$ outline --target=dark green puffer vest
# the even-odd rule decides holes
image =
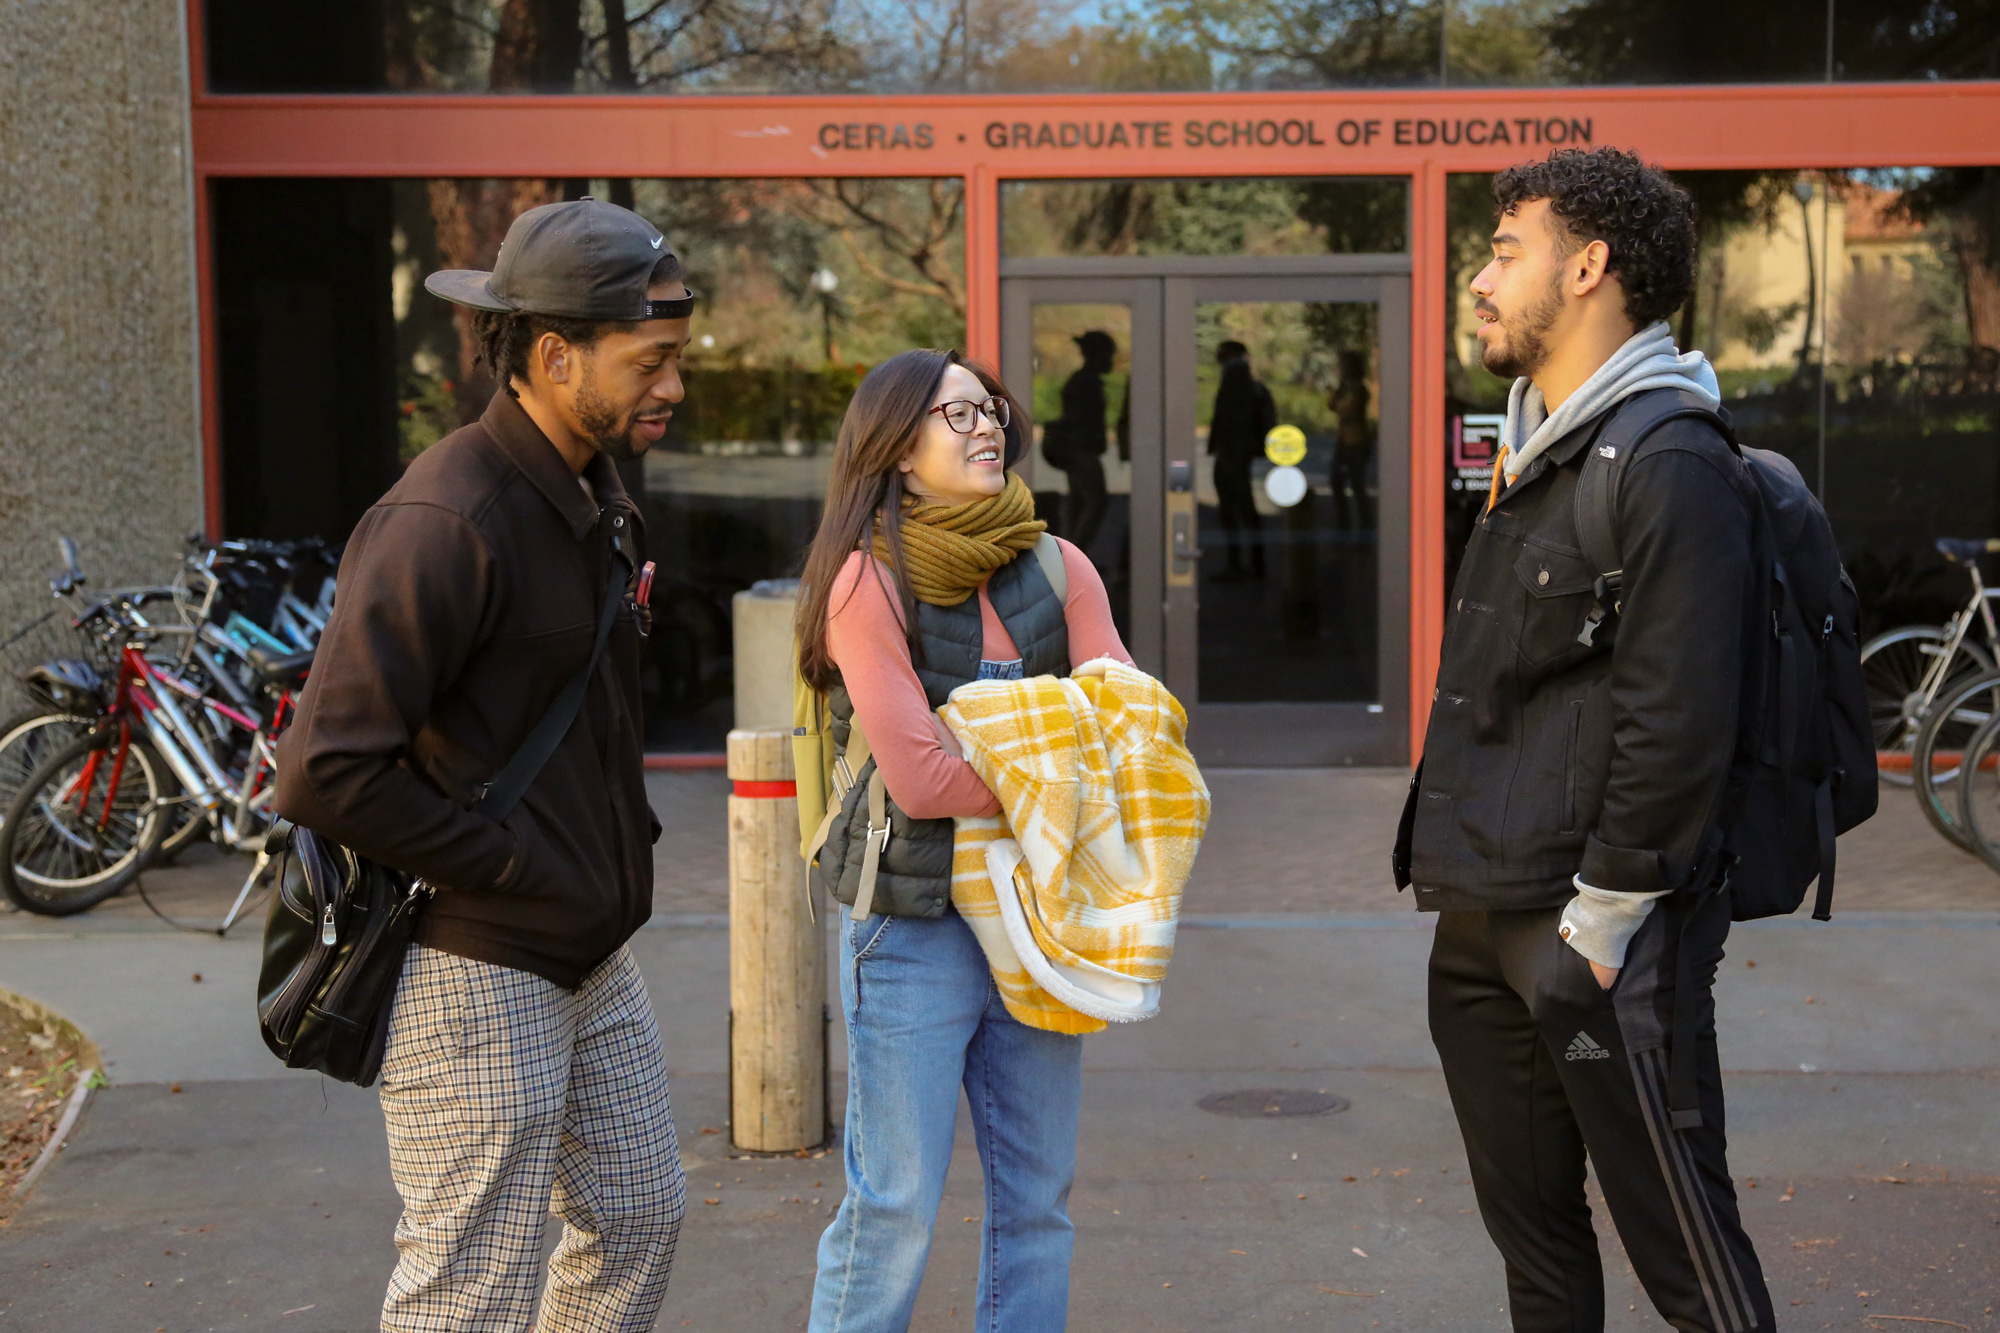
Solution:
[[[910,819],[890,798],[887,805],[891,837],[881,853],[872,911],[892,916],[940,917],[949,905],[954,826],[953,819]],[[995,610],[1021,653],[1025,676],[1067,675],[1071,667],[1064,609],[1031,550],[994,572],[986,586]],[[923,652],[915,667],[932,710],[942,706],[955,688],[978,678],[984,634],[976,595],[953,608],[918,603],[918,626]],[[813,873],[840,903],[851,906],[857,897],[868,825],[867,788],[876,768],[872,755],[859,771],[832,824]],[[837,753],[846,754],[853,708],[844,686],[835,685],[828,698]]]

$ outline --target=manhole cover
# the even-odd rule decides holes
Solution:
[[[1199,1108],[1215,1114],[1250,1118],[1311,1116],[1335,1113],[1348,1109],[1350,1104],[1345,1098],[1322,1091],[1290,1089],[1247,1089],[1212,1094],[1199,1100]]]

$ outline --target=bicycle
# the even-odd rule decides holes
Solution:
[[[1960,767],[1963,778],[1958,784],[1959,822],[1970,849],[1996,871],[2000,873],[2000,752],[2000,711],[1978,727],[1967,744]]]
[[[1912,748],[1911,772],[1918,804],[1930,824],[1951,843],[1969,854],[1979,854],[1973,838],[1963,827],[1957,783],[1962,779],[1966,752],[1979,728],[1993,716],[2000,716],[2000,670],[1965,676],[1947,685],[1926,714]]]
[[[2000,635],[1991,604],[2000,591],[1986,587],[1976,561],[1979,555],[2000,552],[2000,539],[1938,539],[1935,547],[1946,560],[1966,567],[1972,586],[1972,597],[1942,627],[1913,625],[1886,630],[1864,644],[1861,655],[1877,749],[1883,753],[1913,755],[1917,735],[1940,693],[1965,676],[1996,670],[1994,651],[2000,648]],[[1903,786],[1914,785],[1914,768],[1909,774],[1885,765],[1880,776],[1886,781]],[[1976,620],[1984,631],[1985,646],[1975,643],[1968,635]]]
[[[265,840],[276,815],[270,808],[275,773],[275,742],[310,665],[310,652],[275,658],[252,652],[249,661],[260,691],[272,704],[262,718],[220,701],[148,656],[146,648],[172,633],[193,634],[188,628],[126,624],[115,685],[92,692],[87,676],[74,680],[72,705],[95,705],[91,732],[55,748],[24,780],[0,827],[0,891],[25,910],[58,917],[89,909],[123,889],[144,869],[164,839],[167,812],[176,805],[199,809],[220,845],[261,854],[222,927],[233,924],[266,866]],[[208,726],[198,726],[180,700],[198,707]],[[168,790],[168,775],[178,780],[180,792]],[[99,615],[116,616],[101,602]]]

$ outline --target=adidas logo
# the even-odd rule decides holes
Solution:
[[[1587,1033],[1579,1032],[1567,1049],[1565,1056],[1568,1061],[1610,1059],[1611,1053],[1593,1040]]]

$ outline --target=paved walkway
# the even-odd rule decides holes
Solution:
[[[1428,925],[1388,891],[1385,848],[1405,779],[1395,772],[1215,772],[1216,832],[1204,851],[1161,1018],[1090,1039],[1071,1326],[1081,1333],[1202,1329],[1485,1330],[1505,1327],[1500,1267],[1479,1225],[1422,1011]],[[373,1093],[281,1070],[257,1040],[250,1004],[257,955],[254,931],[224,940],[169,931],[133,899],[66,922],[0,916],[0,985],[54,1004],[87,1028],[105,1052],[113,1085],[99,1093],[70,1148],[0,1244],[0,1329],[372,1329],[396,1211]],[[1830,927],[1790,920],[1738,928],[1719,989],[1738,1186],[1785,1328],[2000,1328],[2000,1122],[2000,1001],[1992,981],[2000,937],[2000,880],[1938,841],[1898,793],[1879,820],[1842,843],[1841,909]],[[802,1329],[816,1235],[839,1196],[839,1159],[731,1160],[725,1130],[727,951],[720,777],[656,774],[653,799],[670,826],[662,847],[658,921],[634,942],[662,1018],[693,1202],[661,1328],[759,1332]],[[963,1134],[915,1329],[968,1328],[981,1194],[968,1129]],[[1298,1119],[1216,1117],[1195,1106],[1208,1093],[1247,1088],[1328,1089],[1352,1102],[1345,1113]],[[241,866],[203,855],[148,882],[163,911],[214,921]],[[1660,1328],[1607,1229],[1606,1266],[1617,1331]]]

